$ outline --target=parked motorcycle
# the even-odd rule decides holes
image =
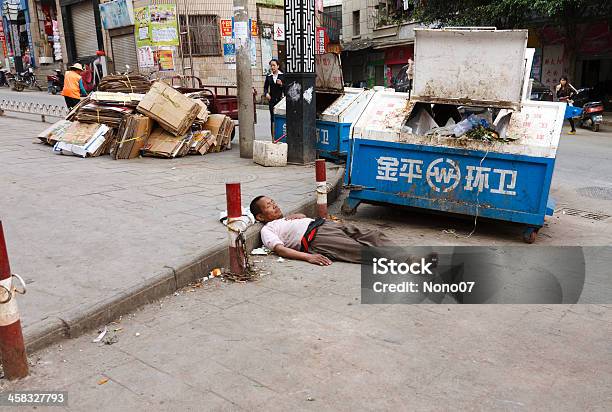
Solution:
[[[30,67],[25,71],[14,75],[14,79],[10,82],[13,90],[18,91],[22,91],[26,88],[36,89],[42,92],[42,88],[38,85],[36,76],[32,67]]]
[[[579,120],[579,124],[581,127],[590,128],[594,132],[598,131],[603,121],[604,106],[602,102],[590,102],[583,105],[583,109],[582,114]]]
[[[61,70],[55,69],[51,75],[47,75],[48,90],[51,94],[55,95],[59,93],[63,90],[64,84],[64,75]]]
[[[573,98],[573,105],[576,107],[581,107],[583,110],[579,120],[579,127],[590,128],[594,133],[598,131],[603,120],[604,106],[603,102],[594,88],[584,88],[578,90],[578,93]]]

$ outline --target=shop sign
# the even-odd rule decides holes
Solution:
[[[231,37],[233,36],[232,19],[221,19],[220,22],[220,27],[221,37]]]
[[[285,27],[283,23],[274,23],[274,40],[279,41],[285,41]]]
[[[326,33],[325,28],[321,27],[317,27],[316,30],[316,43],[315,54],[324,54],[326,51]]]

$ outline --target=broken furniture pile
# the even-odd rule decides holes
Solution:
[[[131,159],[141,156],[148,156],[164,158],[174,158],[194,154],[202,155],[230,149],[234,123],[227,115],[210,114],[204,102],[185,96],[165,83],[157,81],[151,85],[140,75],[128,75],[126,76],[107,76],[101,82],[100,89],[81,101],[68,115],[65,120],[59,121],[41,133],[38,137],[43,143],[52,145],[54,153],[69,154],[84,157],[93,157],[108,154],[114,159]]]

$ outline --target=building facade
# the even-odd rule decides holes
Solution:
[[[61,45],[59,15],[56,0],[0,0],[0,62],[3,66],[16,71],[22,71],[30,67],[45,70],[50,70],[61,66],[64,56]]]
[[[78,62],[89,64],[103,52],[108,73],[125,72],[128,65],[131,70],[150,75],[154,78],[167,78],[177,76],[194,76],[200,78],[204,84],[223,85],[236,85],[235,50],[233,46],[234,27],[232,22],[233,12],[233,0],[210,1],[206,0],[57,0],[60,11],[60,24],[65,54],[65,66]],[[284,0],[248,0],[248,10],[251,21],[249,25],[249,35],[251,40],[253,84],[261,97],[265,76],[269,70],[269,60],[275,57],[284,62]]]
[[[373,87],[377,85],[390,87],[402,68],[414,54],[414,28],[420,25],[409,20],[408,2],[398,2],[394,0],[343,0],[342,5],[342,26],[343,68],[345,82],[355,86]]]

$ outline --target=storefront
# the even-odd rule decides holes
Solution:
[[[398,76],[402,67],[408,64],[408,60],[414,56],[414,49],[413,45],[408,45],[406,46],[398,46],[386,48],[384,50],[385,55],[384,59],[385,71],[384,85],[387,87],[393,87],[393,82]]]
[[[36,48],[35,53],[38,58],[39,65],[45,65],[62,62],[63,58],[58,21],[58,15],[55,0],[38,0],[35,2],[36,8],[36,12],[35,16],[38,23],[37,29],[38,39],[36,43]]]
[[[67,63],[71,63],[77,61],[87,63],[96,58],[96,52],[99,50],[104,50],[104,45],[101,27],[99,7],[99,0],[59,0],[63,22],[63,27],[67,53],[65,58]]]
[[[134,8],[131,0],[114,0],[100,4],[99,9],[103,29],[107,31],[111,43],[106,45],[110,50],[110,55],[114,68],[110,71],[121,72],[126,71],[128,66],[131,71],[139,70],[134,26],[135,25]]]
[[[36,62],[34,52],[32,36],[30,29],[31,23],[27,0],[0,0],[2,4],[1,10],[4,39],[4,43],[9,61],[9,67],[17,71],[22,71],[28,66],[36,67]]]

